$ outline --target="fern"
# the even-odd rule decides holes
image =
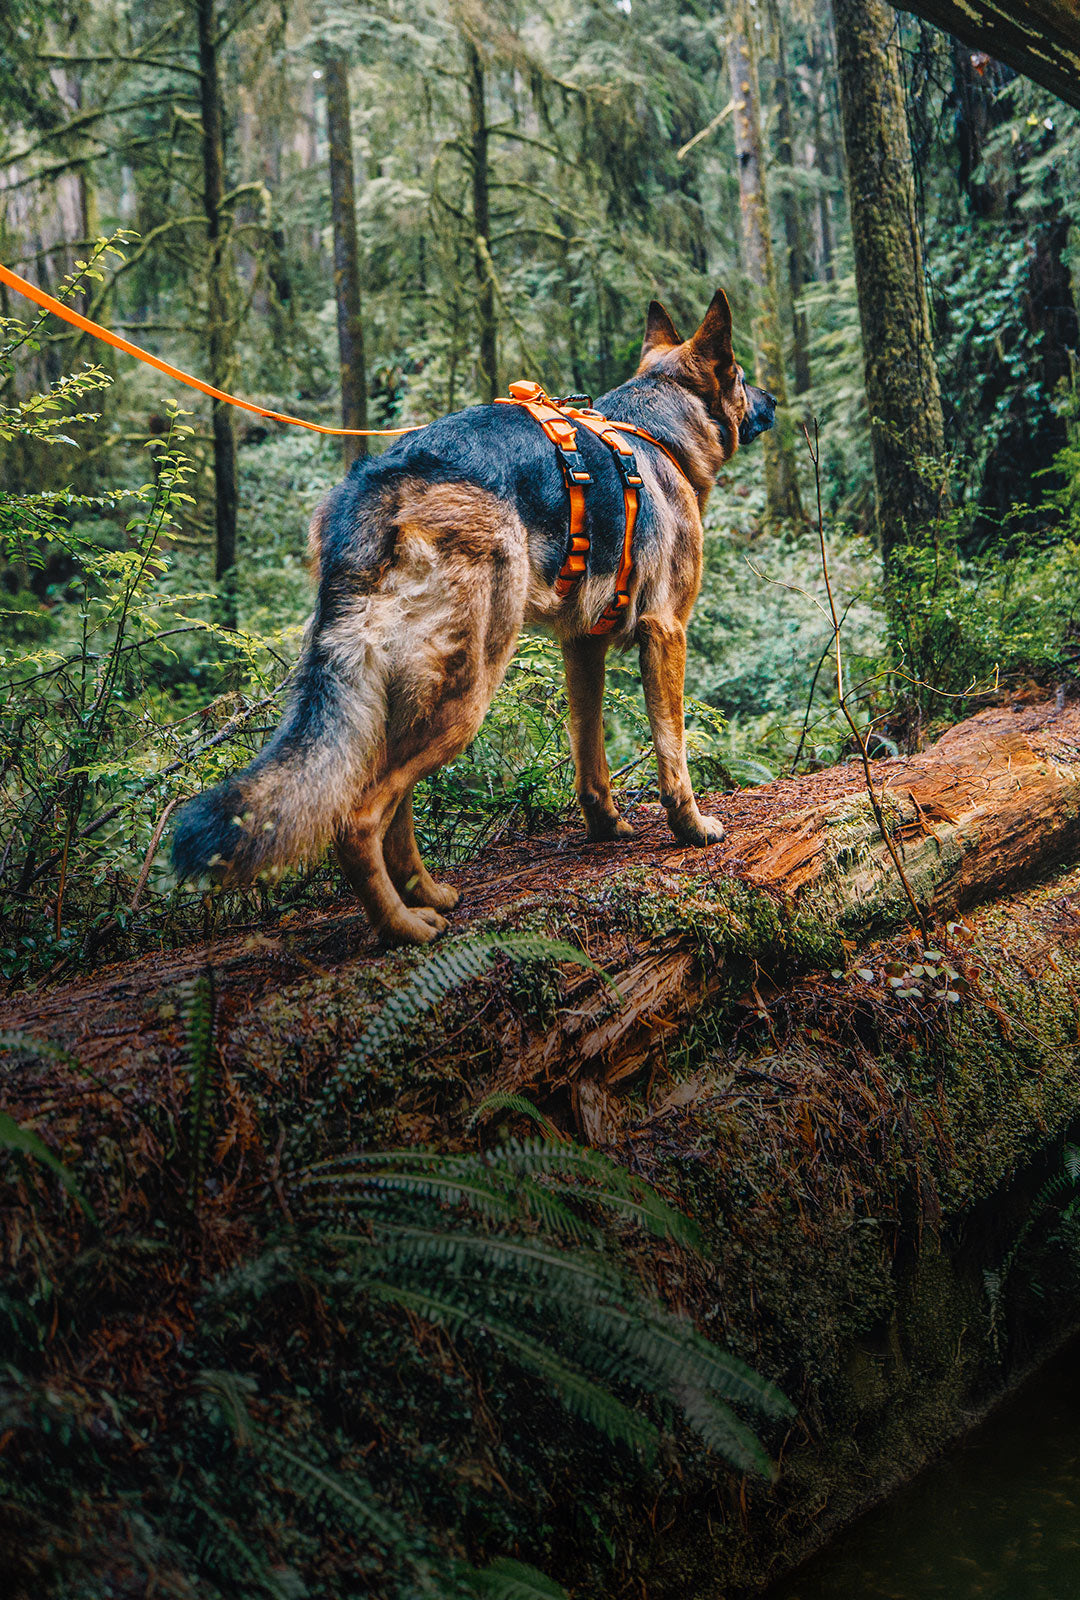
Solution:
[[[1003,1303],[1005,1287],[1017,1259],[1029,1236],[1048,1211],[1057,1207],[1065,1220],[1072,1217],[1080,1197],[1080,1147],[1069,1144],[1064,1147],[1061,1169],[1050,1177],[1034,1197],[1026,1219],[998,1270],[984,1270],[983,1278],[990,1305],[990,1334],[996,1347],[999,1335],[999,1316]],[[1067,1204],[1059,1204],[1067,1196]]]
[[[491,1563],[486,1569],[469,1571],[466,1575],[471,1587],[485,1600],[568,1600],[565,1589],[532,1567],[508,1558],[502,1558]]]
[[[6,1113],[0,1111],[0,1147],[33,1158],[56,1176],[65,1190],[77,1203],[91,1222],[97,1225],[97,1217],[74,1177],[35,1132],[20,1125]]]
[[[542,1130],[548,1139],[562,1137],[551,1120],[543,1114],[537,1106],[525,1096],[507,1091],[493,1091],[484,1097],[472,1111],[466,1123],[466,1131],[472,1133],[475,1128],[501,1112],[509,1112],[526,1117]]]
[[[487,1215],[513,1216],[520,1199],[538,1220],[553,1228],[561,1222],[565,1233],[581,1235],[588,1230],[566,1205],[536,1183],[538,1178],[561,1180],[559,1194],[596,1203],[648,1228],[654,1235],[701,1254],[702,1232],[685,1214],[665,1203],[652,1187],[603,1154],[575,1143],[537,1140],[506,1141],[493,1152],[448,1155],[429,1150],[359,1152],[307,1168],[296,1180],[301,1201],[331,1208],[347,1200],[378,1206],[382,1195],[395,1191],[427,1192],[450,1201],[457,1190],[463,1203],[487,1199]]]
[[[306,1131],[323,1120],[335,1102],[365,1068],[399,1044],[416,1022],[449,994],[489,970],[499,955],[526,962],[574,963],[596,973],[621,1001],[621,992],[605,972],[576,946],[534,934],[484,936],[449,942],[425,953],[408,981],[390,997],[337,1066],[337,1070],[304,1121]]]
[[[188,1151],[188,1199],[193,1210],[197,1207],[202,1190],[209,1140],[209,1113],[213,1084],[213,993],[211,976],[208,971],[193,982],[185,1010],[188,1062],[189,1102],[187,1141]]]
[[[262,1427],[253,1420],[243,1399],[242,1382],[230,1373],[203,1372],[200,1387],[215,1398],[234,1431],[238,1444],[252,1452],[260,1461],[269,1458],[287,1469],[294,1486],[299,1478],[317,1500],[327,1501],[363,1539],[372,1541],[409,1569],[424,1593],[442,1593],[433,1563],[427,1555],[418,1553],[418,1538],[400,1517],[390,1510],[369,1482],[354,1474],[347,1479],[293,1449],[273,1430]]]
[[[358,1292],[436,1322],[453,1334],[488,1335],[515,1361],[550,1382],[564,1404],[609,1437],[648,1455],[655,1449],[656,1429],[628,1407],[617,1390],[651,1397],[665,1416],[679,1416],[713,1449],[742,1470],[769,1475],[772,1466],[755,1435],[730,1411],[731,1401],[769,1417],[789,1416],[792,1408],[780,1392],[743,1363],[704,1339],[690,1324],[650,1301],[600,1252],[602,1234],[578,1212],[583,1203],[599,1204],[670,1242],[697,1247],[698,1231],[646,1183],[601,1154],[574,1144],[527,1140],[507,1143],[487,1152],[448,1154],[427,1150],[357,1152],[295,1173],[289,1190],[294,1214],[317,1221],[316,1243],[342,1249]]]

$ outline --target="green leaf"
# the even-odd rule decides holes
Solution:
[[[0,1111],[0,1147],[31,1156],[43,1165],[57,1177],[66,1191],[77,1203],[91,1221],[97,1226],[97,1217],[73,1176],[35,1132],[18,1124],[6,1113]]]

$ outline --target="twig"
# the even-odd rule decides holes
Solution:
[[[838,617],[831,582],[824,528],[820,469],[819,426],[815,417],[813,443],[807,425],[803,423],[803,433],[814,468],[820,559],[833,630],[833,641],[838,703],[857,745],[863,769],[866,790],[880,834],[891,858],[904,893],[919,927],[925,947],[929,939],[929,931],[925,916],[916,899],[887,826],[880,799],[875,789],[866,740],[850,710],[844,685],[844,667],[841,640],[842,620]]]

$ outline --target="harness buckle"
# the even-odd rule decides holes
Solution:
[[[557,444],[556,449],[561,459],[570,481],[584,485],[593,481],[582,456],[576,448],[568,448]]]
[[[634,452],[630,450],[624,452],[620,449],[613,449],[612,455],[618,470],[626,486],[636,488],[642,486],[643,481],[637,470]]]

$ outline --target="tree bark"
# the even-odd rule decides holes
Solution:
[[[1075,0],[906,0],[902,8],[921,17],[1020,72],[1069,103],[1080,108],[1080,7]]]
[[[807,254],[801,201],[793,186],[794,158],[793,123],[782,24],[776,0],[772,0],[770,8],[776,55],[774,90],[776,106],[776,160],[786,171],[780,194],[780,206],[785,238],[787,279],[790,295],[792,350],[792,367],[795,395],[805,393],[811,386],[808,320],[799,302],[811,275]]]
[[[787,399],[778,308],[777,280],[773,255],[763,152],[756,62],[752,44],[747,0],[736,0],[731,26],[729,60],[734,108],[734,138],[739,181],[744,265],[758,297],[753,329],[757,383],[775,395],[779,409],[775,428],[763,436],[767,519],[774,523],[790,519],[803,520],[795,467],[794,449],[789,420],[784,415]]]
[[[488,130],[486,116],[484,71],[477,48],[471,40],[466,40],[465,50],[470,119],[469,146],[473,202],[474,268],[477,282],[478,360],[482,399],[492,402],[498,392],[497,341],[495,306],[495,285],[490,247],[489,174]]]
[[[342,426],[350,430],[367,428],[367,386],[356,213],[348,69],[343,54],[329,49],[324,54],[339,358]],[[367,454],[367,439],[354,437],[341,440],[346,469],[359,457]]]
[[[207,271],[207,336],[211,385],[227,391],[231,383],[234,343],[228,251],[227,222],[223,210],[225,160],[222,106],[218,66],[215,0],[197,0],[197,22],[201,95],[204,198],[208,250]],[[222,612],[227,626],[236,625],[236,537],[238,500],[235,439],[231,407],[216,400],[212,404],[214,455],[216,556],[215,575],[222,587]]]
[[[881,0],[833,0],[842,124],[847,163],[853,243],[877,495],[877,515],[887,579],[896,547],[914,540],[938,515],[941,494],[921,465],[920,458],[940,458],[944,451],[944,426],[916,215],[916,200],[894,14]]]

